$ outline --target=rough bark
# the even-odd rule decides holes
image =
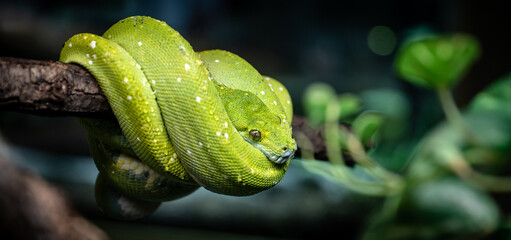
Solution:
[[[89,72],[80,66],[54,61],[47,61],[2,57],[0,57],[0,109],[27,112],[39,115],[57,116],[62,115],[100,117],[111,112],[110,108],[107,101],[94,78]]]

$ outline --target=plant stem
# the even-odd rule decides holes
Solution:
[[[448,122],[452,127],[457,129],[462,135],[466,141],[474,145],[477,145],[477,139],[464,120],[462,115],[454,100],[452,93],[447,87],[438,87],[436,90],[442,109],[445,115]]]
[[[486,190],[496,192],[507,192],[511,191],[511,177],[503,177],[488,175],[477,171],[473,169],[464,157],[462,153],[458,149],[449,156],[446,159],[448,166],[452,169],[455,174],[471,183],[475,184],[481,187]]]
[[[446,158],[448,164],[455,174],[468,181],[478,185],[487,190],[498,192],[507,192],[511,191],[511,178],[507,177],[501,177],[489,175],[475,171],[465,158],[462,153],[456,150],[454,154]],[[480,145],[475,135],[464,121],[462,116],[454,101],[451,91],[446,88],[437,88],[437,93],[444,112],[449,123],[450,124],[461,132],[466,141],[474,145]]]
[[[325,126],[325,136],[327,151],[327,155],[329,159],[332,163],[337,164],[341,166],[345,166],[341,151],[341,147],[339,143],[340,135],[338,129],[338,125],[340,113],[340,109],[339,104],[335,99],[328,103],[325,117],[326,121]]]
[[[325,135],[328,159],[334,166],[333,172],[338,179],[345,183],[345,186],[360,193],[371,195],[386,196],[393,195],[400,192],[403,184],[401,178],[383,168],[373,161],[365,152],[359,139],[345,128],[339,128],[338,121],[339,123],[340,110],[339,103],[334,99],[327,105],[325,129]],[[352,173],[344,163],[342,156],[341,141],[343,137],[347,138],[348,146],[350,151],[354,158],[364,170],[377,181],[369,181],[357,178]]]
[[[448,88],[444,87],[440,87],[435,90],[437,90],[437,94],[439,98],[441,106],[445,115],[446,115],[447,121],[453,126],[459,128],[463,128],[462,117],[462,116],[453,98],[453,96],[451,92]]]

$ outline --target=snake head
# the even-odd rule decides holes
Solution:
[[[297,148],[296,142],[292,137],[292,130],[288,120],[287,122],[284,114],[276,114],[270,111],[268,107],[254,94],[239,90],[232,90],[226,89],[220,94],[224,102],[225,109],[238,133],[249,143],[258,149],[266,156],[269,161],[279,164],[284,164],[293,157]]]
[[[273,132],[274,128],[269,129],[264,126],[260,125],[261,127],[257,129],[255,128],[248,132],[249,138],[245,137],[246,133],[242,131],[240,134],[244,137],[246,141],[250,143],[263,152],[268,159],[269,160],[275,163],[280,164],[286,163],[289,160],[294,156],[296,149],[296,142],[291,137],[291,141],[282,143],[279,137],[279,133]],[[263,139],[256,137],[261,135],[261,131],[268,133]]]
[[[293,157],[297,148],[295,140],[292,137],[291,129],[289,125],[282,121],[280,117],[263,110],[260,114],[246,125],[237,129],[241,136],[248,142],[258,149],[271,161],[278,164],[284,164]]]

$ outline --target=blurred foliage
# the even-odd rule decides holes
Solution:
[[[414,37],[402,46],[396,58],[396,70],[405,80],[417,85],[431,87],[444,87],[451,86],[459,81],[461,76],[468,68],[479,56],[479,43],[472,37],[467,35],[457,34],[442,36],[435,35],[424,37]]]
[[[509,108],[509,101],[511,101],[511,75],[502,78],[482,92],[477,95],[474,99],[469,107],[469,111],[490,111],[501,112],[506,114],[511,115],[511,108]]]
[[[376,112],[365,112],[361,114],[353,121],[352,130],[356,136],[360,139],[361,143],[365,146],[370,146],[374,140],[375,137],[382,125],[384,120],[382,115]]]
[[[304,159],[302,164],[309,170],[361,194],[385,197],[385,205],[371,219],[362,235],[362,239],[477,239],[481,238],[506,239],[510,237],[509,224],[501,216],[509,214],[502,211],[502,204],[491,192],[502,192],[509,195],[511,184],[509,158],[511,150],[511,75],[502,78],[475,96],[465,111],[460,111],[454,101],[450,88],[456,85],[479,55],[480,50],[477,40],[471,36],[462,34],[430,35],[423,37],[412,37],[403,43],[395,59],[395,68],[398,75],[411,84],[433,90],[437,93],[438,99],[447,121],[441,122],[418,138],[410,135],[411,108],[406,96],[398,91],[386,89],[366,90],[358,97],[351,94],[337,94],[333,88],[325,84],[313,84],[305,91],[304,98],[305,111],[314,128],[324,128],[329,162]],[[341,152],[350,155],[356,163],[355,168],[344,164]]]
[[[407,191],[396,215],[392,220],[384,220],[374,225],[365,235],[365,239],[462,239],[468,236],[476,236],[494,230],[498,223],[499,217],[498,209],[491,198],[483,192],[474,188],[461,180],[454,178],[447,178],[436,181],[430,181],[421,185],[415,186]]]
[[[309,118],[309,123],[314,126],[325,122],[326,117],[326,112],[328,103],[335,97],[335,90],[329,85],[321,83],[317,83],[309,86],[306,90],[303,97],[303,104],[305,113]]]

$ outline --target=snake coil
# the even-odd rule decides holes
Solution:
[[[238,56],[227,51],[215,50],[196,53],[184,38],[164,22],[146,16],[135,16],[121,20],[100,36],[84,33],[73,36],[63,46],[60,61],[82,65],[95,77],[108,100],[116,118],[112,120],[90,119],[79,119],[87,130],[91,154],[100,173],[96,182],[96,200],[105,213],[116,218],[130,219],[142,217],[154,211],[161,202],[182,197],[194,191],[200,186],[216,193],[241,196],[254,194],[274,186],[282,179],[297,147],[291,133],[292,105],[288,92],[282,84],[274,79],[262,76],[248,63]]]

